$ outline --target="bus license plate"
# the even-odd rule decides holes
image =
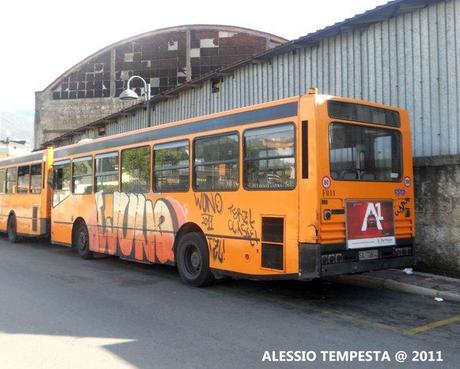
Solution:
[[[376,250],[365,250],[359,251],[359,260],[370,260],[377,259],[379,255],[378,250],[374,249]]]

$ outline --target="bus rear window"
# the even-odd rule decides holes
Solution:
[[[328,103],[328,113],[330,118],[353,121],[377,124],[386,125],[396,127],[400,127],[400,119],[399,112],[388,109],[340,101],[330,100]]]
[[[331,177],[336,180],[367,181],[400,181],[401,177],[401,135],[399,131],[379,128],[372,128],[350,124],[336,123],[332,123],[329,128],[330,160]]]

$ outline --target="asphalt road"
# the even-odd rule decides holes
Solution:
[[[197,289],[182,284],[175,269],[170,267],[141,265],[110,258],[85,261],[68,249],[52,246],[42,241],[30,241],[12,245],[3,236],[0,240],[0,368],[184,368],[270,368],[274,367],[321,368],[337,367],[346,368],[406,368],[458,368],[460,360],[460,305],[412,295],[339,285],[329,281],[317,283],[282,282],[223,281],[209,288]],[[387,350],[392,362],[342,362],[324,361],[320,351]],[[262,361],[265,351],[296,350],[314,351],[317,357],[315,362],[274,362]],[[442,351],[443,362],[410,362],[413,350]],[[409,354],[406,364],[395,363],[394,354],[402,349]]]

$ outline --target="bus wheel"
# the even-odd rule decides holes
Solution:
[[[89,234],[86,226],[84,222],[80,221],[75,227],[73,243],[73,245],[77,250],[79,255],[84,259],[92,259],[93,255],[89,248]]]
[[[8,219],[7,230],[8,237],[9,241],[13,243],[17,243],[19,240],[19,238],[17,234],[17,224],[15,215],[11,214]]]
[[[206,241],[203,235],[197,232],[192,232],[184,235],[179,241],[176,252],[176,257],[179,274],[184,282],[193,286],[200,287],[208,285],[213,282],[214,278],[209,266],[209,255]]]

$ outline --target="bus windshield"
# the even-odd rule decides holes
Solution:
[[[387,181],[391,182],[400,181],[401,177],[401,135],[399,131],[389,129],[375,128],[364,126],[334,122],[330,124],[329,131],[330,169],[332,178],[338,180],[365,181]]]

